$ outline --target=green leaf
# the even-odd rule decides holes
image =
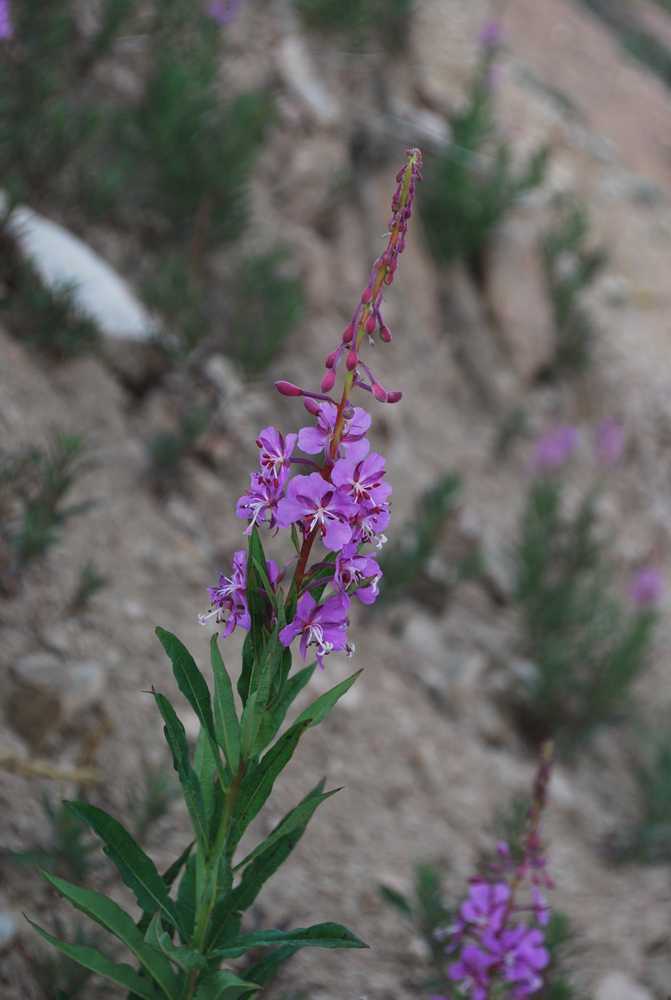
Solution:
[[[31,921],[27,922],[48,942],[64,954],[82,966],[133,992],[142,1000],[161,1000],[161,996],[147,978],[141,976],[129,966],[125,964],[117,964],[93,948],[61,941],[57,939]]]
[[[296,827],[304,825],[309,819],[319,805],[340,790],[339,788],[306,800],[294,809],[275,829],[266,840],[259,845],[233,869],[234,872],[248,864],[270,848],[283,836],[291,831]]]
[[[207,941],[206,950],[216,945],[218,941],[226,942],[229,937],[238,936],[240,923],[240,912],[248,910],[265,883],[277,870],[290,854],[302,836],[306,828],[306,824],[295,826],[291,825],[291,820],[295,812],[311,799],[322,794],[325,782],[324,778],[304,798],[300,803],[283,818],[277,826],[290,825],[291,829],[278,838],[272,846],[249,864],[243,872],[240,882],[232,892],[218,903],[213,911]],[[277,827],[270,833],[276,832]]]
[[[256,991],[259,987],[256,983],[241,979],[229,970],[219,970],[204,977],[200,977],[193,1000],[236,1000],[240,997]]]
[[[168,889],[173,885],[182,868],[187,863],[195,842],[191,841],[176,860],[166,871],[162,877],[164,883]]]
[[[158,692],[153,692],[158,708],[165,723],[164,734],[172,755],[174,768],[179,777],[182,791],[197,839],[206,855],[209,850],[209,826],[200,782],[190,762],[188,742],[186,738],[184,727],[167,698]]]
[[[412,918],[414,914],[412,908],[405,897],[401,894],[385,885],[380,885],[379,890],[382,897],[387,902],[399,909],[405,916]]]
[[[211,661],[215,685],[215,732],[217,741],[224,753],[229,767],[233,773],[237,773],[240,759],[240,728],[234,701],[232,685],[217,643],[217,633],[211,638]]]
[[[251,634],[248,632],[243,643],[242,656],[242,669],[237,684],[237,689],[243,704],[243,708],[245,707],[250,694],[252,674],[254,669],[255,659],[254,647]]]
[[[91,825],[94,831],[103,841],[103,850],[116,866],[125,884],[135,893],[139,907],[152,914],[160,908],[171,924],[177,928],[182,936],[182,926],[175,904],[168,894],[166,886],[154,864],[132,837],[118,821],[102,810],[89,804],[80,802],[65,802],[66,806],[73,814]]]
[[[177,637],[160,627],[155,632],[172,662],[174,674],[181,692],[186,697],[208,735],[212,747],[214,759],[220,774],[220,780],[225,784],[225,778],[217,748],[210,692],[206,681],[190,653]]]
[[[296,929],[292,931],[268,930],[252,932],[229,941],[212,952],[222,958],[237,958],[250,949],[260,947],[270,947],[278,945],[292,945],[318,947],[331,949],[340,948],[369,948],[366,944],[343,926],[336,923],[327,922],[309,927]]]
[[[72,1000],[64,991],[54,987],[54,996],[55,1000]]]
[[[194,930],[196,917],[196,897],[197,885],[196,866],[197,862],[196,855],[192,855],[189,859],[183,876],[177,889],[177,906],[186,931],[183,940],[187,941],[191,939]]]
[[[239,826],[237,835],[238,841],[249,824],[258,813],[270,795],[275,781],[292,756],[302,735],[311,724],[309,719],[294,725],[268,750],[259,764],[254,766],[243,778],[234,814]]]
[[[334,687],[319,698],[301,713],[294,724],[294,726],[306,720],[310,719],[310,726],[315,726],[321,722],[329,713],[332,708],[337,702],[351,687],[363,670],[359,670],[344,681]]]
[[[185,945],[177,946],[172,943],[168,934],[163,930],[160,919],[160,912],[157,911],[153,918],[147,933],[147,940],[158,946],[166,959],[169,959],[185,971],[203,970],[207,968],[207,961],[203,955]]]
[[[297,945],[293,946],[286,945],[277,949],[249,967],[242,974],[243,978],[248,979],[260,985],[264,985],[275,973],[278,967],[299,950],[301,946]]]
[[[205,729],[201,727],[198,734],[194,759],[194,770],[198,778],[205,807],[206,815],[211,828],[213,815],[215,808],[215,780],[216,766],[210,742]]]
[[[71,902],[74,907],[82,912],[122,941],[154,978],[167,997],[176,1000],[179,992],[179,984],[168,961],[161,954],[147,945],[131,916],[113,901],[104,895],[95,891],[75,886],[39,868],[41,874],[59,894]]]
[[[248,557],[247,562],[247,603],[251,621],[249,633],[251,637],[255,660],[260,661],[262,655],[264,643],[263,638],[263,628],[268,607],[267,597],[260,593],[262,582],[255,565],[260,562],[265,564],[265,557],[256,526],[254,526],[249,537]]]
[[[276,734],[285,718],[288,709],[295,699],[300,691],[305,687],[311,678],[317,665],[316,662],[303,668],[298,671],[286,681],[278,699],[273,708],[273,719],[274,735]]]

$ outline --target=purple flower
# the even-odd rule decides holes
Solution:
[[[322,605],[317,605],[311,594],[305,593],[299,601],[294,621],[279,632],[280,642],[287,648],[297,635],[301,635],[299,647],[302,658],[305,663],[308,646],[315,644],[317,648],[317,660],[323,670],[323,656],[334,650],[340,650],[347,646],[346,628],[350,624],[346,613],[348,606],[339,595],[330,596]],[[346,648],[349,656],[354,649],[352,645]]]
[[[374,602],[379,592],[378,585],[382,573],[374,557],[357,554],[357,546],[353,543],[348,543],[337,556],[334,586],[338,593],[349,600],[349,594],[355,594],[365,604],[370,605]]]
[[[256,524],[268,522],[268,528],[272,528],[278,523],[276,519],[279,504],[284,496],[284,485],[288,477],[288,472],[281,468],[276,478],[270,479],[258,473],[252,473],[251,478],[251,489],[246,490],[245,495],[238,500],[236,509],[237,517],[251,520],[244,533],[249,535]]]
[[[13,28],[11,20],[9,0],[0,0],[0,41],[8,40],[13,37]]]
[[[463,902],[460,908],[461,916],[466,923],[476,925],[481,931],[490,930],[494,933],[498,933],[502,926],[506,912],[507,904],[511,895],[509,887],[504,883],[489,883],[479,882],[472,885],[470,889],[468,898]]]
[[[515,985],[512,994],[515,1000],[522,1000],[538,990],[543,984],[538,972],[548,965],[550,958],[548,950],[543,946],[545,935],[538,929],[528,929],[524,923],[503,931],[499,940],[501,966],[500,973],[502,979]]]
[[[490,968],[497,961],[496,957],[474,944],[467,944],[462,950],[460,959],[448,967],[447,974],[452,981],[458,982],[462,991],[470,994],[472,1000],[488,1000],[490,981]]]
[[[348,495],[357,503],[368,509],[378,507],[386,502],[392,491],[391,485],[382,481],[382,477],[386,474],[384,468],[385,459],[376,453],[372,453],[356,464],[350,459],[341,460],[335,463],[331,476],[333,482],[340,490]]]
[[[596,432],[594,447],[596,460],[605,467],[613,467],[618,464],[624,452],[626,445],[622,424],[614,418],[609,418],[598,425]]]
[[[226,610],[230,613],[222,636],[227,637],[232,633],[237,625],[248,631],[251,625],[251,620],[248,611],[246,596],[246,554],[244,550],[240,550],[233,555],[233,572],[230,577],[224,577],[218,573],[219,587],[208,588],[212,609],[209,613],[199,615],[200,624],[205,624],[211,617],[216,615],[216,623],[222,623],[227,620],[222,616]]]
[[[631,603],[642,609],[650,609],[658,603],[663,593],[664,585],[660,573],[652,567],[648,566],[640,568],[629,591],[628,596]]]
[[[245,0],[211,0],[207,7],[207,16],[222,26],[226,26],[234,22]]]
[[[337,457],[345,456],[356,462],[362,460],[368,453],[371,444],[364,438],[372,422],[371,415],[362,408],[354,406],[352,418],[345,420],[343,432],[340,440]],[[321,402],[317,414],[317,427],[302,428],[298,436],[298,446],[307,454],[318,454],[327,447],[335,427],[338,408],[333,402]]]
[[[531,462],[531,466],[534,471],[555,471],[561,467],[578,443],[578,432],[572,425],[562,425],[545,433],[538,441]]]
[[[261,450],[260,461],[264,476],[277,479],[281,470],[290,470],[290,458],[296,444],[297,434],[288,434],[285,441],[285,437],[271,426],[261,431],[256,443]]]
[[[478,40],[480,45],[487,50],[492,50],[497,48],[502,42],[504,31],[501,22],[494,20],[488,20],[483,23],[480,29]]]
[[[277,523],[280,528],[288,528],[294,523],[301,521],[306,535],[318,527],[325,546],[333,551],[338,551],[352,538],[352,529],[348,520],[357,513],[357,506],[317,472],[306,476],[297,476],[290,481],[287,490],[287,497],[279,502],[277,509]]]
[[[367,509],[362,506],[356,507],[356,513],[349,519],[352,532],[351,540],[357,544],[370,543],[375,544],[379,550],[387,540],[383,532],[388,526],[391,519],[387,504],[378,507]]]

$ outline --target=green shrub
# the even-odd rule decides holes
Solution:
[[[524,193],[541,184],[550,152],[544,147],[536,151],[521,168],[514,168],[510,143],[497,139],[490,77],[493,57],[492,50],[484,50],[480,63],[471,82],[465,107],[451,118],[451,140],[442,155],[426,159],[424,169],[426,185],[421,202],[421,211],[426,229],[429,246],[437,261],[446,262],[462,259],[479,271],[479,256],[486,244],[488,238]]]
[[[572,517],[563,514],[561,481],[556,477],[541,474],[532,482],[520,527],[520,536],[514,554],[515,594],[521,617],[522,651],[534,666],[526,680],[526,695],[519,709],[519,718],[525,732],[536,741],[555,735],[565,748],[587,738],[598,727],[614,719],[623,710],[630,686],[644,668],[657,615],[652,608],[627,609],[612,595],[609,583],[612,572],[605,542],[597,540],[594,491],[587,494]]]
[[[607,257],[604,248],[590,246],[589,234],[590,224],[586,209],[582,205],[564,201],[557,202],[555,221],[541,239],[540,246],[542,262],[553,311],[555,338],[555,353],[551,368],[545,375],[569,375],[578,374],[587,368],[591,359],[596,333],[593,321],[589,311],[582,301],[582,294],[593,282],[604,267]]]
[[[295,0],[296,9],[306,26],[327,33],[341,34],[350,44],[358,46],[368,39],[376,40],[392,53],[403,52],[406,48],[411,28],[413,11],[413,0]]]

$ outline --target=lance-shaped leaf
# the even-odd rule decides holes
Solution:
[[[272,833],[234,868],[234,872],[245,866],[265,852],[272,846],[284,835],[297,827],[305,824],[320,804],[342,789],[338,788],[311,798],[295,808],[275,829]]]
[[[339,948],[361,948],[365,949],[369,947],[345,927],[336,923],[328,922],[305,928],[299,928],[292,931],[283,931],[271,929],[253,932],[230,940],[211,952],[222,958],[238,958],[250,949],[260,947],[271,947],[279,945],[289,945],[303,947],[308,946],[332,949]]]
[[[306,822],[302,825],[294,826],[270,847],[246,867],[239,883],[228,895],[217,904],[212,913],[207,941],[206,950],[226,941],[239,933],[240,913],[249,909],[266,881],[275,873],[292,851],[302,836],[306,828]],[[311,799],[322,794],[326,779],[322,779],[315,788],[311,790],[297,806],[281,820],[279,826],[291,820],[295,812]],[[275,833],[277,826],[271,833]]]
[[[328,691],[314,702],[299,715],[294,725],[297,725],[305,720],[310,720],[309,725],[314,727],[321,722],[326,717],[337,702],[349,689],[354,683],[363,670],[359,670],[348,678]]]
[[[242,979],[229,970],[219,970],[200,978],[194,995],[193,1000],[237,1000],[241,997],[248,995],[258,989],[259,984]]]
[[[27,922],[48,942],[68,957],[87,969],[92,971],[129,990],[142,1000],[163,1000],[163,995],[159,993],[150,980],[142,976],[126,964],[117,964],[94,948],[60,941],[31,921]]]
[[[234,814],[238,824],[236,844],[249,824],[259,812],[269,796],[276,779],[293,755],[301,736],[310,725],[310,721],[306,720],[291,727],[266,753],[259,764],[253,765],[243,779]],[[235,846],[231,841],[230,846]]]
[[[70,901],[75,907],[122,941],[147,970],[166,995],[173,1000],[179,996],[179,983],[166,957],[147,945],[131,916],[113,901],[104,895],[92,890],[75,886],[55,876],[38,866],[41,874],[59,894]]]
[[[147,931],[146,940],[157,948],[165,959],[169,959],[185,971],[203,970],[207,968],[207,961],[203,955],[185,945],[177,946],[172,942],[169,936],[163,929],[160,919],[160,914],[158,911],[154,916]]]
[[[255,658],[254,646],[251,634],[248,632],[243,643],[241,672],[237,684],[237,689],[242,701],[243,708],[245,707],[250,694],[252,675],[254,670]]]
[[[302,668],[286,680],[273,707],[273,736],[277,733],[286,715],[288,709],[302,689],[307,685],[317,665],[316,662],[308,666]]]
[[[225,784],[225,778],[217,748],[214,719],[209,689],[206,681],[190,653],[177,637],[162,628],[157,628],[156,633],[162,645],[172,662],[173,672],[181,692],[186,697],[207,734],[213,750],[213,757],[220,773],[220,778]]]
[[[206,855],[210,849],[208,837],[209,827],[205,805],[199,780],[190,762],[188,742],[186,738],[184,727],[167,698],[158,692],[153,693],[161,715],[165,723],[164,734],[172,755],[174,768],[178,775],[185,800],[197,839]]]
[[[264,645],[263,629],[269,605],[268,600],[261,592],[263,582],[256,567],[260,564],[266,565],[265,557],[256,526],[254,526],[249,537],[248,554],[246,575],[247,587],[247,603],[251,621],[250,633],[255,659],[260,661]]]
[[[240,757],[240,729],[234,699],[232,685],[217,643],[217,633],[211,638],[211,662],[215,685],[215,701],[214,705],[215,719],[215,733],[217,741],[224,753],[229,767],[234,774],[238,771]]]
[[[103,840],[103,850],[116,866],[125,884],[135,893],[139,906],[152,915],[159,907],[171,924],[179,930],[181,937],[183,929],[175,904],[168,894],[166,885],[154,864],[121,823],[102,810],[89,804],[80,802],[65,802],[68,809],[76,816],[90,824],[95,833]]]
[[[72,1000],[64,991],[54,987],[54,1000]]]
[[[264,985],[276,972],[279,967],[283,963],[299,950],[301,946],[297,945],[293,946],[285,945],[277,949],[249,967],[242,972],[242,977],[260,985]]]

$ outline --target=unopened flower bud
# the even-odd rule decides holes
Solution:
[[[385,276],[384,279],[384,283],[388,285],[390,285],[393,283],[394,275],[392,272],[388,271]]]
[[[330,391],[333,387],[335,383],[336,379],[336,372],[332,369],[326,373],[321,383],[321,390],[326,393]]]
[[[388,399],[388,394],[384,388],[378,383],[374,382],[372,385],[372,391],[375,398],[377,400],[380,402],[386,402]]]
[[[333,368],[338,352],[338,348],[329,354],[325,362],[325,368],[329,369]]]
[[[346,362],[346,367],[348,371],[352,371],[356,369],[358,362],[358,355],[357,351],[354,347],[350,349],[347,355]]]
[[[379,335],[381,340],[386,343],[390,343],[392,339],[392,336],[390,331],[386,325],[382,324],[379,330]]]
[[[372,287],[368,286],[362,294],[361,299],[361,303],[365,305],[366,304],[370,303],[373,297],[373,291]]]
[[[377,270],[381,267],[384,262],[382,257],[380,257],[374,262],[373,267],[373,269]]]
[[[284,381],[276,381],[275,386],[282,395],[295,397],[302,395],[302,390],[291,383]]]
[[[343,417],[347,420],[351,420],[354,416],[354,409],[351,404],[348,400],[343,410]]]
[[[354,325],[350,322],[343,332],[343,338],[342,336],[343,343],[349,343],[352,341],[354,332]]]
[[[306,409],[311,415],[316,416],[319,414],[320,410],[318,403],[313,400],[314,399],[306,398],[304,400],[304,405]]]
[[[377,325],[377,321],[376,316],[372,315],[367,318],[365,322],[364,327],[366,333],[370,334],[374,332]]]
[[[393,391],[387,393],[387,403],[395,403],[401,400],[403,395],[402,391]]]

